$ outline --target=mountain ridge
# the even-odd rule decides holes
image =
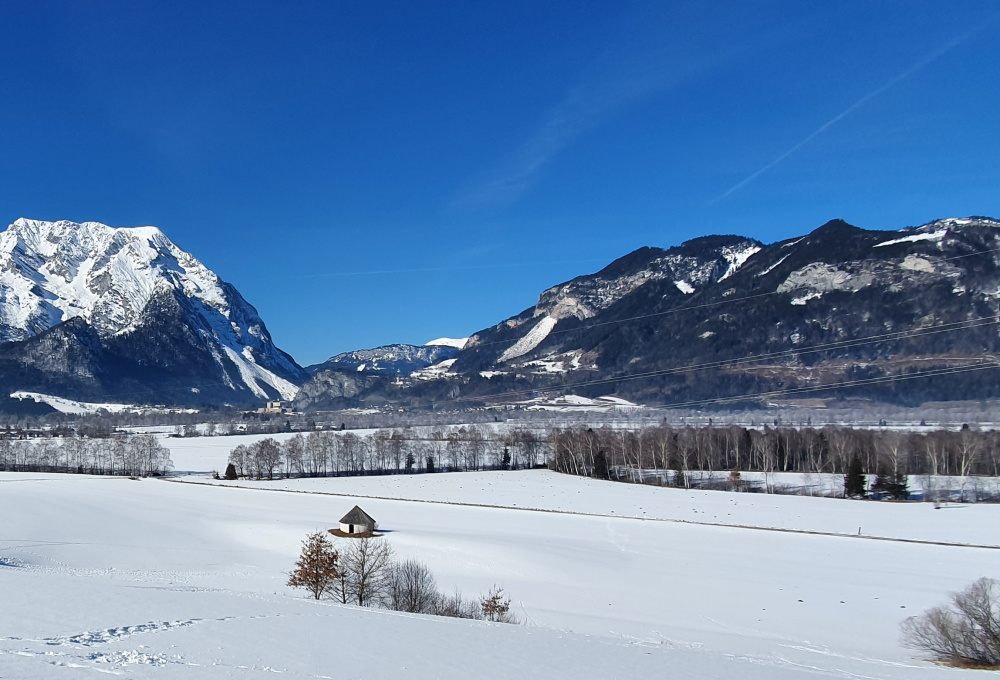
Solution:
[[[324,369],[337,369],[347,371],[386,373],[394,375],[408,374],[447,359],[451,359],[459,353],[459,348],[447,345],[430,345],[389,344],[373,348],[344,352],[331,357],[322,363],[306,367],[306,371],[312,374]]]
[[[948,367],[957,361],[1000,356],[996,329],[975,325],[956,333],[948,325],[1000,314],[1000,223],[992,218],[948,218],[898,230],[865,230],[836,218],[804,235],[770,244],[739,236],[705,236],[668,249],[645,247],[622,256],[594,274],[580,276],[542,291],[535,305],[473,335],[452,362],[411,374],[408,385],[360,387],[351,401],[340,396],[326,401],[317,385],[308,385],[310,407],[378,402],[431,406],[457,398],[467,404],[488,403],[495,394],[559,389],[573,383],[587,396],[609,394],[649,404],[741,398],[753,404],[757,394],[831,386],[823,395],[850,394],[891,401],[940,400],[993,397],[1000,393],[980,372],[895,383],[922,366]],[[895,339],[801,354],[795,351],[893,332],[904,333]],[[852,380],[874,380],[874,386],[845,391],[831,387]],[[777,352],[793,353],[767,362],[752,359]],[[720,361],[732,364],[708,369],[696,367]],[[919,334],[918,329],[944,327],[935,334]]]

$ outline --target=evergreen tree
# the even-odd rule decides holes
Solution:
[[[229,463],[224,474],[224,477],[226,480],[233,481],[238,479],[237,473],[235,467],[234,463]]]
[[[594,458],[594,464],[593,477],[601,479],[609,479],[609,473],[606,455],[603,450],[599,450]]]
[[[426,458],[425,464],[426,468],[426,472],[431,473],[435,473],[435,464],[433,456],[428,455]]]
[[[882,498],[894,500],[908,500],[909,496],[908,481],[906,475],[897,472],[892,473],[882,474],[877,476],[872,486],[872,491],[880,494]]]
[[[850,463],[844,479],[844,496],[850,498],[863,498],[865,495],[865,476],[863,470],[862,464],[856,453]]]

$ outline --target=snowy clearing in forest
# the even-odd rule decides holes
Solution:
[[[582,479],[541,471],[300,480],[260,483],[253,489],[170,481],[0,472],[0,585],[5,595],[0,627],[0,678],[93,677],[92,671],[111,671],[130,678],[292,677],[381,678],[570,678],[655,677],[768,679],[829,677],[928,678],[979,674],[936,667],[898,644],[899,622],[932,606],[981,576],[999,576],[997,550],[698,525],[617,516],[645,511],[660,518],[681,511],[709,515],[734,511],[808,530],[825,530],[841,519],[933,541],[952,531],[952,538],[995,543],[1000,507],[986,505],[936,511],[931,506],[660,489]],[[512,595],[521,626],[443,619],[315,602],[284,585],[305,535],[331,526],[356,502],[375,518],[399,557],[423,560],[445,593],[457,588],[473,598],[499,583]],[[379,499],[267,490],[278,486],[383,497]],[[392,496],[512,507],[482,507],[396,500]],[[524,506],[547,507],[567,513],[522,511]],[[342,652],[369,645],[371,653]]]

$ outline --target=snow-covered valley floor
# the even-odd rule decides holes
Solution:
[[[999,550],[644,520],[636,517],[672,519],[678,513],[736,513],[742,524],[849,533],[848,523],[910,538],[996,545],[1000,506],[981,506],[936,510],[925,504],[893,504],[656,489],[578,479],[542,471],[281,481],[231,489],[215,484],[0,472],[0,678],[86,678],[105,671],[129,678],[289,677],[294,678],[637,678],[922,678],[984,675],[934,666],[898,644],[899,621],[927,609],[981,576],[1000,577]],[[305,534],[334,524],[356,502],[377,519],[398,556],[421,559],[435,572],[440,589],[477,596],[495,583],[507,588],[525,625],[488,624],[318,603],[284,585]],[[420,502],[448,500],[471,505]]]

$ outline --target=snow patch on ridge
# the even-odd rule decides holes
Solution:
[[[818,299],[822,297],[822,293],[818,292],[813,292],[806,295],[792,299],[790,304],[794,306],[802,306],[806,305],[808,301],[814,299]]]
[[[409,376],[415,380],[433,380],[445,377],[452,374],[450,369],[458,359],[453,358],[444,360],[438,363],[412,372]]]
[[[111,413],[119,413],[135,407],[127,404],[113,403],[100,403],[82,402],[39,393],[24,391],[17,391],[10,394],[10,398],[22,400],[31,399],[37,403],[45,403],[60,412],[74,415],[93,414],[101,410]]]
[[[722,254],[729,264],[728,270],[717,280],[720,281],[725,280],[735,273],[750,257],[760,251],[761,247],[754,245],[750,245],[739,249],[729,248],[723,248]]]
[[[160,408],[143,407],[131,404],[83,402],[40,393],[25,391],[17,391],[10,394],[10,398],[22,400],[31,399],[38,403],[45,403],[60,412],[73,415],[95,414],[103,410],[111,413],[134,412],[140,413],[157,412],[192,413],[197,413],[198,409]]]
[[[923,233],[913,234],[903,237],[879,243],[872,247],[880,247],[909,242],[928,241],[935,241],[940,242],[948,232],[947,228],[928,233]]]
[[[773,264],[757,275],[758,277],[766,275],[778,267],[781,263],[785,261],[790,254],[786,254],[778,260]]]
[[[425,346],[444,346],[453,347],[461,350],[465,348],[469,341],[469,337],[463,338],[455,338],[441,337],[443,338],[438,338],[425,343]]]
[[[539,345],[548,335],[557,323],[557,319],[551,316],[546,316],[539,321],[528,333],[521,338],[511,347],[506,350],[499,358],[497,363],[502,363],[523,355],[529,352]]]

